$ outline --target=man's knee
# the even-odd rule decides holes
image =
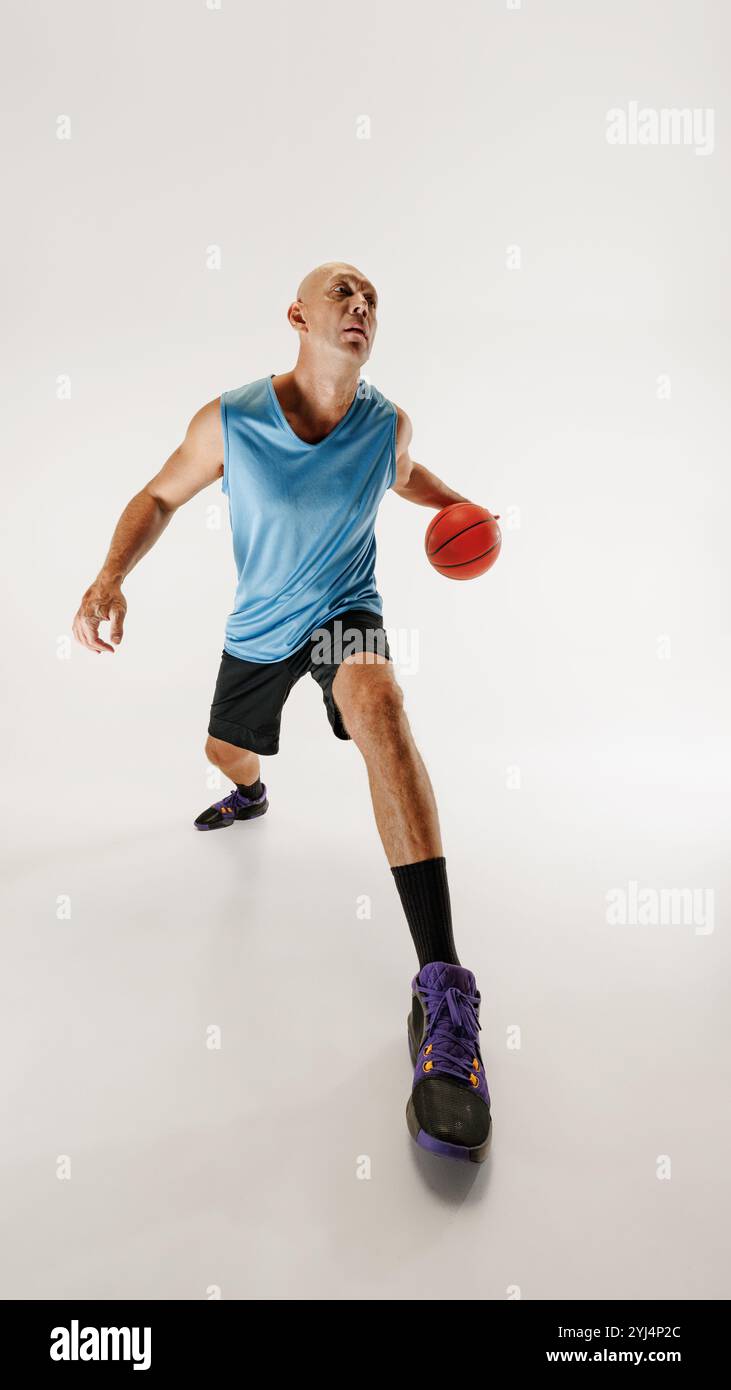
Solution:
[[[220,766],[224,763],[231,761],[232,757],[240,757],[248,751],[212,736],[208,734],[205,746],[205,753],[208,760],[216,766]]]
[[[208,734],[204,750],[208,761],[217,766],[220,758],[220,741],[212,736]]]
[[[356,742],[369,737],[382,737],[390,731],[398,728],[402,719],[404,702],[403,692],[390,671],[382,674],[372,667],[358,668],[351,667],[347,676],[340,684],[338,690],[333,692],[348,732]]]

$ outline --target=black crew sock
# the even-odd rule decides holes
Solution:
[[[255,782],[249,786],[242,784],[236,784],[240,794],[251,800],[256,800],[261,796],[263,788],[260,780],[258,777]]]
[[[420,968],[431,961],[442,961],[456,965],[460,964],[453,939],[451,909],[445,857],[441,856],[410,864],[392,867],[392,871],[418,956]]]

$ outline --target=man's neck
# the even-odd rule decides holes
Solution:
[[[299,359],[293,370],[282,379],[283,390],[289,399],[289,403],[300,417],[327,424],[335,422],[347,411],[356,393],[359,377],[359,367],[353,363],[311,363]]]

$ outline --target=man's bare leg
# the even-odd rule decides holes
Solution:
[[[237,785],[252,785],[260,778],[260,760],[258,755],[248,750],[243,749],[209,735],[205,747],[206,756],[210,762],[216,766]]]
[[[395,678],[393,664],[373,652],[360,652],[345,659],[338,668],[331,691],[347,730],[363,756],[366,765],[376,823],[397,888],[421,966],[433,960],[459,965],[452,930],[451,905],[436,802],[428,773],[414,741],[403,703],[403,693]]]
[[[395,680],[393,664],[373,653],[359,653],[345,659],[340,666],[333,683],[332,692],[347,729],[365,759],[376,823],[390,867],[436,857],[443,854],[437,807],[429,775],[414,740],[403,705],[403,692]]]

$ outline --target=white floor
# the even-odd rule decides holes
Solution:
[[[405,1028],[415,956],[374,824],[361,755],[331,736],[317,690],[302,682],[285,713],[281,754],[262,764],[272,803],[265,819],[217,834],[197,835],[190,821],[214,797],[198,747],[185,745],[175,774],[163,775],[144,747],[123,764],[110,748],[113,780],[71,746],[54,750],[61,797],[39,784],[26,798],[11,862],[11,898],[4,914],[1,1297],[234,1298],[508,1298],[728,1298],[728,938],[720,918],[729,890],[720,815],[723,758],[714,743],[679,749],[642,740],[592,753],[592,742],[523,749],[521,790],[506,789],[503,750],[472,744],[469,760],[429,739],[428,763],[439,801],[460,955],[476,973],[483,997],[483,1040],[494,1104],[494,1143],[488,1163],[464,1168],[419,1152],[407,1133],[404,1112],[411,1082]],[[634,878],[646,884],[715,886],[715,928],[607,925],[605,894]],[[211,1024],[221,1029],[221,1048],[206,1046]],[[656,1176],[663,1154],[670,1158],[670,1180]],[[56,1176],[66,1155],[71,1179]],[[518,1025],[521,1048],[506,1045]]]

